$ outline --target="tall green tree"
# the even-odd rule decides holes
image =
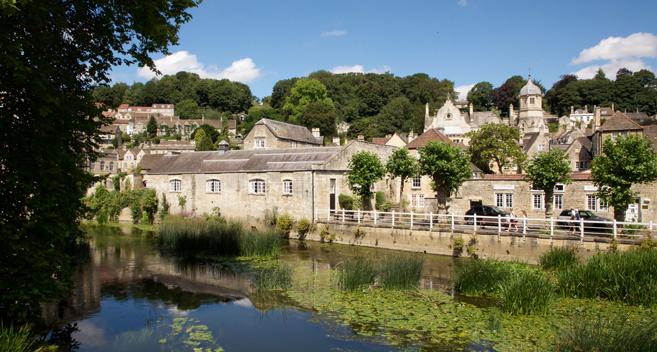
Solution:
[[[311,130],[314,128],[320,128],[321,135],[325,137],[331,137],[337,134],[336,121],[337,117],[335,109],[330,105],[322,101],[316,101],[318,102],[309,103],[305,108],[299,117],[297,122],[301,125],[306,127]]]
[[[380,180],[385,176],[386,170],[378,155],[374,153],[366,151],[361,151],[352,155],[352,156],[349,160],[349,168],[350,170],[347,174],[348,185],[351,191],[365,200],[371,199],[373,194],[371,190],[371,186]],[[370,203],[364,201],[363,204]]]
[[[178,115],[180,119],[198,119],[200,116],[200,110],[197,102],[191,99],[186,99],[179,102],[175,105],[175,110]]]
[[[651,141],[637,134],[630,134],[626,136],[614,139],[608,138],[603,142],[602,154],[595,157],[591,164],[591,176],[595,185],[597,186],[600,199],[614,207],[614,218],[618,221],[625,221],[625,214],[629,205],[634,203],[638,192],[633,192],[631,188],[633,184],[649,184],[657,178],[657,157]]]
[[[147,124],[147,131],[149,136],[152,137],[156,135],[157,135],[157,130],[158,128],[156,119],[152,116],[151,116],[148,123]]]
[[[56,301],[66,294],[70,284],[70,259],[66,249],[81,234],[78,228],[82,197],[93,177],[84,171],[80,166],[100,156],[94,151],[100,143],[99,128],[110,123],[93,104],[92,84],[108,84],[112,66],[123,64],[137,64],[155,69],[151,55],[155,53],[169,54],[168,46],[177,44],[179,27],[192,17],[186,10],[197,5],[197,0],[165,0],[154,2],[112,2],[93,0],[34,0],[28,1],[18,0],[10,7],[0,6],[0,49],[0,90],[2,96],[0,146],[0,260],[0,318],[16,321],[40,317],[40,302]]]
[[[470,138],[470,145],[468,149],[472,162],[486,173],[492,173],[489,163],[493,162],[497,165],[499,172],[502,173],[503,167],[511,163],[515,163],[515,165],[521,165],[526,158],[519,144],[520,136],[519,130],[511,126],[494,123],[487,123],[478,130],[467,133],[466,136]]]
[[[392,179],[399,177],[401,182],[400,187],[400,204],[404,209],[404,200],[403,196],[405,181],[412,177],[418,176],[420,170],[416,158],[410,155],[407,148],[400,148],[393,151],[386,164],[386,170]]]
[[[527,173],[525,177],[532,184],[532,190],[544,190],[545,213],[546,219],[553,217],[553,202],[554,188],[556,184],[571,184],[571,179],[570,175],[572,171],[568,159],[568,154],[561,152],[559,149],[555,148],[546,153],[537,153],[531,160],[527,162],[524,168]]]
[[[283,110],[289,115],[290,122],[296,123],[298,118],[300,117],[308,104],[321,101],[332,108],[335,108],[331,99],[327,97],[327,92],[326,88],[322,83],[315,79],[303,79],[298,81],[297,81],[292,89],[289,97],[287,97]]]
[[[472,170],[469,156],[463,154],[459,148],[448,142],[431,141],[424,146],[418,149],[420,156],[419,160],[421,173],[432,178],[434,188],[438,202],[438,212],[443,211],[447,213],[448,209],[447,202],[448,197],[464,183],[468,179],[472,176]]]
[[[380,112],[374,119],[376,124],[376,132],[378,136],[384,136],[398,132],[408,133],[412,128],[413,118],[413,107],[410,102],[406,97],[398,97],[391,100]]]
[[[468,93],[467,98],[468,102],[472,104],[475,111],[489,111],[492,107],[492,101],[493,85],[490,83],[485,81],[477,83]]]

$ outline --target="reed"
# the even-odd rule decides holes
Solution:
[[[494,296],[498,294],[500,286],[499,284],[507,280],[510,273],[509,269],[503,262],[487,259],[479,259],[477,260],[459,260],[456,264],[453,282],[456,290],[461,293],[467,295],[477,295]]]
[[[16,329],[11,325],[0,324],[0,351],[25,352],[40,351],[43,349],[37,346],[37,340],[27,325],[24,325],[17,329]]]
[[[400,290],[416,288],[419,286],[419,282],[422,271],[425,264],[426,260],[423,256],[419,254],[397,253],[383,258],[380,271],[380,285],[387,290]]]
[[[240,240],[240,255],[248,257],[276,257],[280,255],[282,240],[280,233],[271,230],[265,232],[253,231],[243,234]]]
[[[256,290],[288,289],[291,285],[292,281],[292,267],[289,265],[279,265],[256,269],[251,274],[251,278]]]
[[[337,284],[342,289],[351,292],[374,284],[378,271],[374,262],[371,257],[356,256],[345,259],[341,264],[337,276]]]
[[[559,290],[564,297],[593,298],[599,297],[634,305],[640,305],[651,307],[657,304],[657,276],[653,273],[657,272],[657,250],[636,249],[623,252],[609,252],[596,254],[585,263],[562,270],[557,271]]]
[[[548,310],[554,297],[554,290],[553,286],[547,278],[542,273],[525,270],[521,270],[513,273],[506,281],[500,283],[499,296],[499,302],[503,310],[507,313],[518,315],[528,315],[545,314]]]
[[[558,270],[574,266],[578,264],[579,260],[576,247],[567,248],[559,247],[554,247],[548,252],[544,253],[539,256],[539,263],[542,269],[547,270]]]
[[[555,351],[560,352],[592,351],[601,352],[648,351],[657,351],[657,320],[647,321],[630,322],[626,319],[620,318],[616,321],[609,321],[605,322],[598,318],[597,321],[581,321],[574,324],[571,330],[564,331],[556,338]]]

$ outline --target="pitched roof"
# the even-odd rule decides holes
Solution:
[[[374,137],[372,140],[372,142],[376,144],[380,144],[384,145],[392,138],[390,137]]]
[[[620,112],[616,112],[613,116],[606,121],[599,129],[599,131],[607,132],[608,131],[618,131],[637,130],[641,130],[644,128],[638,124],[626,115]]]
[[[430,129],[418,137],[406,146],[409,150],[412,149],[417,149],[426,145],[430,141],[436,140],[442,142],[449,142],[455,145],[449,138],[442,133],[436,129]]]
[[[160,160],[164,155],[165,154],[148,154],[143,156],[143,157],[139,162],[139,164],[143,170],[151,170]]]
[[[632,112],[630,113],[625,113],[626,116],[633,120],[646,120],[650,119],[646,112]]]
[[[323,142],[316,139],[306,127],[263,118],[256,123],[256,125],[266,125],[277,138],[319,145],[323,145]]]
[[[322,164],[345,147],[327,147],[322,149],[312,148],[261,149],[253,150],[232,150],[223,154],[217,151],[205,152],[185,152],[173,155],[164,155],[158,163],[151,169],[150,174],[212,173],[235,172],[297,171],[311,170],[313,165]]]
[[[590,152],[592,148],[592,141],[588,138],[590,137],[580,137],[576,139],[580,144]]]
[[[523,152],[526,153],[529,151],[538,138],[539,134],[539,132],[532,132],[530,133],[525,133],[523,140]]]

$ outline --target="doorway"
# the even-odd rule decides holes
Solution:
[[[330,205],[331,214],[333,214],[336,208],[336,203],[335,205],[336,199],[336,179],[330,179],[329,199]]]

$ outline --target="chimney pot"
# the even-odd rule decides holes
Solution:
[[[364,135],[358,135],[358,140],[363,141],[364,141]]]

